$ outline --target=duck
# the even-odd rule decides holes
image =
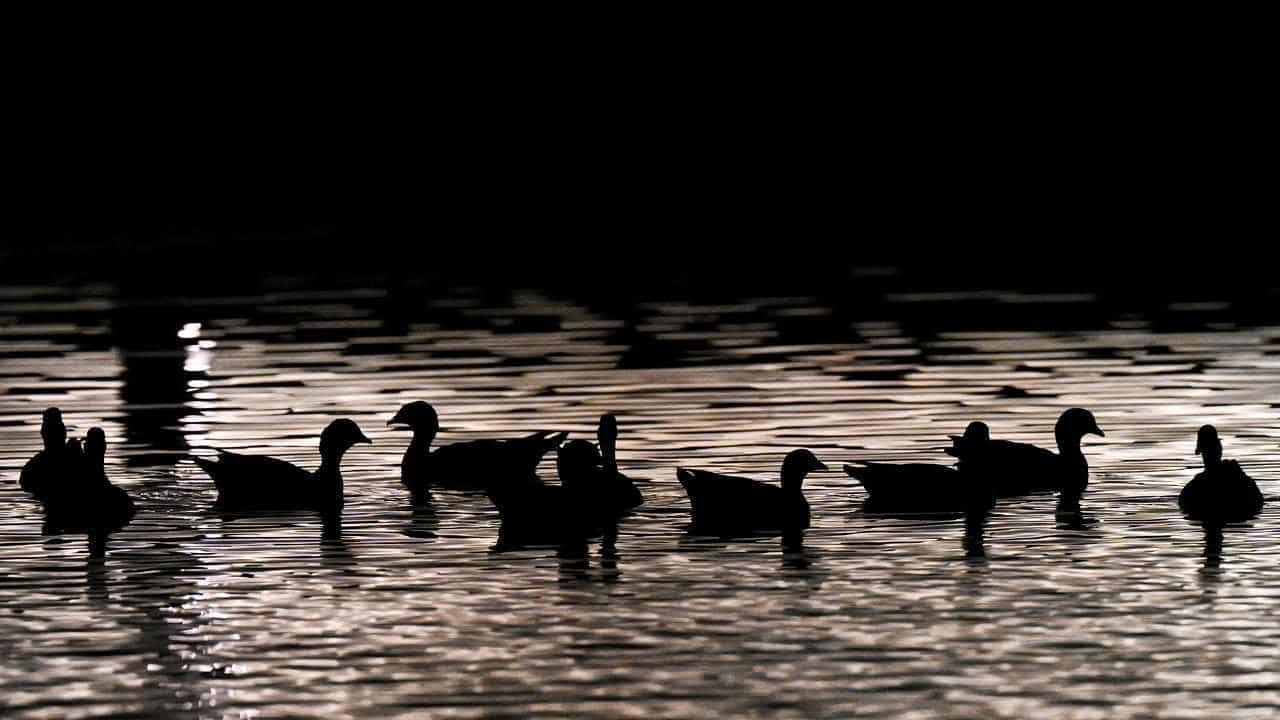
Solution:
[[[643,497],[627,477],[619,473],[602,458],[596,447],[586,440],[570,440],[557,450],[557,469],[561,485],[571,492],[575,500],[592,511],[611,518],[621,517],[642,503]]]
[[[787,454],[782,465],[780,486],[742,477],[723,475],[707,471],[682,468],[677,470],[677,478],[686,491],[691,503],[692,532],[702,534],[732,535],[769,531],[804,530],[810,525],[810,509],[802,491],[803,482],[810,472],[828,470],[809,449],[796,449]]]
[[[602,480],[608,488],[613,502],[625,511],[643,504],[644,496],[631,478],[619,471],[616,456],[616,443],[618,436],[618,424],[616,416],[610,413],[602,415],[599,421],[597,435],[597,447],[603,469],[607,475]]]
[[[50,407],[43,411],[41,429],[43,449],[35,454],[24,466],[20,473],[19,484],[22,489],[40,500],[61,493],[74,479],[80,469],[82,458],[82,451],[79,441],[67,438],[67,431],[60,408]]]
[[[308,471],[289,462],[271,457],[241,454],[218,450],[217,461],[196,457],[195,461],[213,480],[219,492],[218,503],[222,508],[323,509],[341,502],[343,493],[340,463],[345,453],[355,444],[372,444],[353,420],[343,418],[332,421],[321,434],[319,445],[321,464],[315,472]]]
[[[44,504],[49,525],[63,530],[112,531],[122,528],[132,520],[136,512],[135,505],[126,491],[110,482],[105,471],[106,440],[104,431],[98,427],[92,427],[87,434],[83,446],[83,456],[73,482],[64,492],[46,497]]]
[[[1195,453],[1202,456],[1204,470],[1196,475],[1182,490],[1179,497],[1179,507],[1187,515],[1195,518],[1225,522],[1237,521],[1251,518],[1260,511],[1264,503],[1264,498],[1255,481],[1246,474],[1236,460],[1222,460],[1223,449],[1216,427],[1206,424],[1198,430]]]
[[[954,467],[935,464],[915,463],[896,464],[864,461],[853,464],[847,464],[842,467],[849,476],[859,481],[869,495],[862,510],[873,513],[957,513],[991,508],[995,503],[994,489],[980,477],[962,473]],[[976,444],[989,440],[989,428],[984,422],[973,422],[968,425],[963,436],[952,436],[953,443]]]
[[[605,468],[596,447],[586,440],[573,440],[564,444],[557,452],[557,469],[561,481],[559,485],[506,483],[494,483],[486,491],[499,513],[501,525],[499,544],[503,546],[558,543],[586,539],[600,534],[631,507],[619,500],[609,482],[611,475]]]
[[[1029,444],[1000,440],[953,437],[953,447],[946,449],[947,453],[957,458],[960,472],[969,474],[992,486],[998,498],[1058,491],[1077,496],[1082,495],[1088,483],[1088,465],[1081,448],[1082,437],[1089,434],[1105,437],[1091,412],[1081,408],[1070,408],[1061,414],[1055,426],[1055,436],[1058,453]]]
[[[541,485],[536,473],[537,467],[544,455],[564,442],[568,433],[541,431],[522,438],[505,440],[483,439],[445,445],[432,450],[431,445],[441,428],[434,408],[424,400],[404,404],[386,425],[407,428],[414,434],[401,462],[401,480],[417,503],[429,500],[432,487],[465,490],[485,490],[495,482]]]

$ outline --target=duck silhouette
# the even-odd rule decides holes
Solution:
[[[1084,492],[1088,482],[1088,465],[1081,449],[1081,440],[1085,434],[1104,435],[1091,412],[1081,408],[1071,408],[1062,413],[1054,427],[1058,453],[1029,444],[1000,440],[983,439],[972,441],[965,437],[953,437],[954,446],[945,451],[959,459],[958,468],[962,473],[971,474],[992,486],[998,498],[1036,493],[1060,491],[1078,496]]]
[[[194,457],[195,462],[212,478],[219,492],[218,504],[225,509],[269,508],[274,509],[324,509],[342,501],[343,488],[339,465],[346,451],[356,444],[372,444],[355,423],[348,419],[338,419],[330,423],[321,434],[319,446],[321,461],[319,468],[311,472],[285,461],[265,456],[245,455],[219,450],[217,461]]]
[[[803,481],[809,472],[828,469],[808,449],[792,450],[785,458],[781,470],[781,487],[751,479],[683,468],[677,470],[677,478],[685,489],[691,504],[692,532],[725,536],[758,532],[798,530],[808,528],[810,520],[810,509],[802,491]]]
[[[619,471],[616,458],[616,444],[618,436],[618,423],[614,414],[605,414],[600,418],[597,435],[599,453],[603,469],[607,475],[602,481],[605,485],[615,504],[627,511],[644,503],[644,497],[631,478]]]
[[[120,529],[131,521],[135,514],[135,506],[127,492],[111,483],[105,472],[106,435],[101,428],[94,427],[87,433],[78,469],[74,475],[74,480],[58,492],[47,495],[44,499],[47,526],[62,531],[71,530],[109,532]]]
[[[843,467],[846,473],[861,483],[869,495],[863,506],[864,511],[874,513],[957,513],[993,507],[995,501],[994,488],[979,475],[961,473],[956,468],[942,465],[917,463],[896,464],[865,461]],[[989,430],[983,422],[973,422],[967,427],[964,436],[952,436],[954,442],[976,445],[989,440]]]
[[[567,437],[567,433],[537,432],[522,438],[505,440],[483,439],[445,445],[432,450],[431,445],[441,428],[434,408],[428,402],[416,401],[404,405],[387,424],[412,429],[413,436],[401,462],[401,478],[417,504],[429,500],[431,487],[470,490],[486,490],[494,483],[540,484],[535,470],[546,452],[559,446]]]
[[[81,469],[82,453],[80,443],[76,440],[68,440],[67,431],[60,409],[52,407],[45,410],[42,417],[41,432],[43,447],[24,466],[20,473],[19,486],[39,500],[57,494],[73,483]]]
[[[611,483],[612,475],[604,469],[599,453],[589,441],[575,440],[565,444],[557,453],[557,468],[562,482],[558,485],[510,483],[494,483],[486,491],[499,513],[501,524],[499,547],[509,547],[530,544],[556,544],[583,540],[600,534],[631,507],[620,499]]]
[[[643,497],[628,478],[607,465],[595,447],[590,442],[583,440],[573,440],[564,444],[557,452],[557,469],[561,485],[571,493],[575,500],[596,513],[610,517],[617,517],[625,514],[643,502]]]
[[[1205,469],[1195,476],[1182,490],[1179,497],[1179,508],[1190,517],[1217,522],[1230,522],[1248,519],[1260,511],[1264,503],[1264,498],[1257,485],[1234,460],[1222,460],[1223,448],[1215,426],[1205,425],[1198,430],[1195,453],[1201,455]]]

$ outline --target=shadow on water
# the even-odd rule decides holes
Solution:
[[[189,448],[181,428],[182,420],[193,412],[188,404],[191,399],[190,380],[201,376],[207,368],[200,362],[197,337],[180,338],[179,334],[190,319],[188,311],[172,303],[165,303],[137,295],[130,284],[121,286],[121,298],[111,312],[111,328],[122,366],[120,396],[124,413],[125,438],[130,445],[144,450],[127,455],[126,464],[131,467],[174,464]]]

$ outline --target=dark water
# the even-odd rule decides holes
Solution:
[[[1280,508],[1274,498],[1280,465],[1280,318],[1242,323],[1229,303],[1165,303],[1134,312],[1082,295],[888,294],[864,309],[803,297],[725,302],[580,300],[528,291],[401,294],[373,286],[344,290],[284,289],[241,296],[138,298],[116,287],[5,287],[0,293],[0,705],[12,717],[546,716],[565,717],[1272,717],[1280,703]],[[1093,471],[1081,518],[1056,519],[1052,496],[1007,501],[979,528],[957,520],[885,519],[859,514],[862,491],[839,471],[812,475],[806,487],[816,521],[800,545],[771,538],[724,542],[686,536],[687,502],[673,474],[683,465],[775,478],[785,451],[806,445],[833,468],[856,459],[945,461],[938,449],[970,419],[985,419],[997,436],[1051,445],[1055,416],[1069,405],[1091,408],[1108,436],[1085,447]],[[397,407],[414,398],[435,403],[450,440],[562,429],[590,438],[601,412],[619,415],[622,469],[645,479],[648,503],[622,525],[615,547],[493,553],[497,516],[482,497],[440,492],[433,512],[412,510],[397,477],[406,437],[384,426]],[[43,536],[40,510],[15,484],[20,466],[38,448],[40,410],[59,405],[77,436],[100,424],[109,440],[108,474],[138,500],[139,516],[94,559],[83,536]],[[214,447],[267,452],[314,467],[318,431],[337,416],[353,417],[375,442],[346,456],[346,512],[336,525],[306,513],[236,518],[213,512],[213,486],[187,457]],[[1211,421],[1272,501],[1257,519],[1210,536],[1177,513],[1176,493],[1195,472],[1195,429]]]

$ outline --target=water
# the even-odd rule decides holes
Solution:
[[[150,297],[112,286],[0,289],[0,708],[10,717],[398,717],[422,714],[434,717],[1271,717],[1280,703],[1280,501],[1280,317],[1237,326],[1236,307],[1208,303],[1117,308],[1085,295],[889,293],[864,306],[805,297],[722,302],[679,298],[602,302],[533,292],[386,290],[369,286],[325,291],[289,284],[240,296]],[[646,479],[647,504],[621,526],[615,548],[593,543],[586,555],[547,548],[494,553],[497,517],[484,498],[440,491],[434,511],[414,511],[397,479],[406,436],[384,426],[396,408],[414,398],[435,403],[448,440],[555,429],[591,438],[601,412],[619,415],[622,470]],[[854,459],[946,461],[939,449],[972,418],[986,420],[996,436],[1051,445],[1055,416],[1069,405],[1092,408],[1108,437],[1085,442],[1093,476],[1080,519],[1057,520],[1052,496],[1003,501],[983,529],[955,520],[889,519],[860,515],[861,490],[837,468]],[[39,445],[40,410],[59,405],[76,436],[99,424],[109,438],[108,474],[139,503],[139,517],[94,558],[83,535],[42,536],[40,508],[16,487],[17,471]],[[314,468],[317,432],[338,415],[353,418],[375,442],[352,450],[344,462],[347,505],[339,527],[308,513],[228,518],[212,510],[214,488],[187,456],[215,447],[267,452]],[[687,502],[673,475],[680,465],[775,478],[786,450],[807,445],[833,469],[806,482],[815,522],[800,546],[769,537],[730,542],[686,536]],[[1216,423],[1228,452],[1256,476],[1271,502],[1257,519],[1212,538],[1176,512],[1176,493],[1195,472],[1195,429]]]

